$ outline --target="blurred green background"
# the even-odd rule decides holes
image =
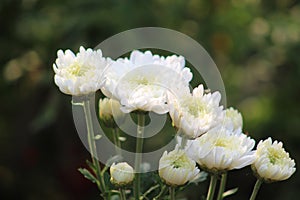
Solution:
[[[94,47],[108,37],[128,29],[146,26],[157,26],[173,29],[186,34],[202,44],[215,61],[222,75],[226,88],[228,105],[238,108],[244,116],[244,130],[258,141],[271,136],[275,139],[283,141],[285,147],[298,164],[300,157],[300,2],[295,0],[233,0],[229,1],[215,0],[157,0],[151,1],[139,0],[129,1],[113,0],[109,1],[93,0],[0,0],[0,64],[1,68],[0,89],[1,93],[0,116],[0,199],[6,200],[15,199],[33,200],[37,199],[52,200],[66,200],[97,199],[97,188],[78,173],[77,168],[84,166],[85,160],[89,155],[78,137],[73,123],[71,107],[71,97],[62,94],[54,84],[52,67],[58,49],[70,49],[77,52],[79,46]],[[257,199],[280,199],[297,200],[300,195],[300,175],[298,171],[287,181],[263,185]],[[248,199],[255,181],[250,169],[246,169],[230,172],[227,188],[239,187],[239,192],[228,199]],[[200,199],[195,196],[206,189],[205,184],[200,189],[192,187],[186,191],[187,199]]]

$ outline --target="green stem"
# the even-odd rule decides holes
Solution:
[[[185,147],[187,143],[187,138],[184,134],[183,136],[182,134],[181,139],[180,149],[185,149]]]
[[[157,185],[153,186],[146,191],[141,198],[142,199],[146,198],[148,194],[149,194],[153,191],[159,187],[160,187],[160,185]]]
[[[102,176],[101,175],[101,169],[98,161],[95,156],[95,155],[97,151],[95,140],[94,138],[95,138],[94,132],[92,119],[91,114],[90,105],[90,101],[88,100],[84,100],[83,102],[83,106],[84,110],[86,123],[87,129],[88,143],[90,151],[91,157],[93,164],[95,167],[96,172],[95,172],[97,180],[98,180],[97,185],[102,194],[103,198],[106,199],[106,189],[104,180]]]
[[[170,196],[170,200],[175,200],[175,187],[169,187]]]
[[[126,200],[126,196],[125,189],[121,188],[119,189],[120,195],[120,200]]]
[[[163,194],[167,191],[167,189],[166,185],[163,185],[159,194],[152,199],[155,200],[159,200]]]
[[[263,183],[263,180],[258,178],[253,189],[253,191],[251,195],[250,200],[255,200],[255,199],[260,188],[262,183]]]
[[[211,176],[209,188],[208,193],[206,200],[212,200],[214,196],[216,186],[217,180],[217,176],[216,174],[212,174]]]
[[[217,200],[222,200],[223,198],[223,194],[224,192],[227,179],[227,172],[226,172],[222,174],[222,176],[219,190]]]
[[[114,142],[115,146],[115,150],[117,155],[121,155],[121,148],[120,150],[121,146],[121,143],[119,139],[119,128],[115,127],[117,128],[114,128],[112,129]]]
[[[143,113],[138,113],[138,120],[137,133],[136,146],[135,165],[136,175],[135,173],[134,191],[134,195],[136,200],[139,200],[140,194],[140,172],[140,168],[142,160],[143,142],[144,128],[145,118],[145,114]]]

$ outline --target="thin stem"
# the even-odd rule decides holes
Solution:
[[[226,172],[222,174],[221,183],[220,181],[220,186],[218,194],[217,200],[222,200],[223,198],[223,194],[224,192],[227,179],[227,172]]]
[[[185,149],[185,147],[187,143],[187,137],[184,135],[182,135],[181,140],[180,149]]]
[[[92,161],[96,169],[96,172],[95,172],[97,180],[98,180],[97,185],[102,194],[103,198],[106,199],[105,192],[106,194],[106,189],[104,180],[102,176],[101,175],[101,169],[98,161],[95,157],[95,155],[97,151],[96,145],[94,137],[95,137],[94,132],[92,119],[91,114],[90,105],[90,101],[88,100],[84,100],[83,102],[83,106],[84,110],[86,123],[87,129],[88,143]]]
[[[143,195],[141,199],[147,198],[146,197],[146,196],[159,187],[160,187],[159,183],[158,185],[153,186],[146,191]]]
[[[169,187],[170,199],[171,200],[175,200],[175,187]]]
[[[263,180],[258,178],[253,189],[253,191],[251,195],[250,200],[255,200],[255,199],[260,188],[262,183],[263,183]]]
[[[212,200],[214,196],[216,186],[217,180],[217,176],[216,174],[212,174],[211,176],[209,188],[208,193],[206,200]]]
[[[126,194],[125,189],[121,188],[119,189],[120,195],[120,200],[126,200]]]
[[[138,113],[138,119],[137,134],[136,145],[135,164],[135,170],[136,170],[134,186],[134,195],[136,200],[138,200],[140,195],[140,173],[140,168],[142,160],[143,141],[144,129],[145,118],[145,114],[143,113]]]
[[[121,146],[121,143],[119,139],[119,128],[115,127],[117,128],[114,128],[112,129],[114,142],[115,146],[115,150],[117,155],[121,155],[121,148],[120,150]]]
[[[167,189],[166,185],[163,185],[159,194],[152,199],[155,200],[159,200],[163,194],[167,191]]]

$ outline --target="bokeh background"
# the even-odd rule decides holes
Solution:
[[[146,26],[155,26],[173,29],[186,34],[202,44],[215,61],[222,75],[226,88],[228,105],[236,107],[244,114],[244,130],[256,140],[265,139],[269,136],[281,141],[299,166],[300,154],[300,2],[295,0],[231,0],[227,1],[217,0],[155,0],[151,1],[141,0],[124,1],[118,0],[105,1],[97,0],[0,0],[0,101],[0,199],[7,200],[23,199],[28,200],[66,200],[97,199],[97,188],[82,177],[77,168],[84,166],[85,160],[89,155],[80,140],[74,127],[70,102],[72,97],[61,94],[54,84],[52,67],[58,49],[70,49],[77,52],[79,46],[94,47],[108,37],[128,29]],[[298,170],[288,181],[263,185],[257,199],[278,199],[297,200],[300,195],[300,176]],[[248,199],[255,181],[250,169],[246,169],[230,172],[227,188],[239,187],[239,193],[227,199]],[[198,192],[207,190],[204,183],[201,189],[193,187],[186,190],[187,199],[199,199]]]

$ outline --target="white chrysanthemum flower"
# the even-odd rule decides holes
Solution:
[[[159,175],[163,181],[164,180],[168,185],[174,186],[178,186],[183,185],[188,182],[193,180],[198,175],[199,171],[200,170],[196,167],[196,163],[192,159],[188,157],[185,151],[181,150],[176,147],[175,150],[172,151],[168,153],[164,152],[163,156],[160,158],[159,165]]]
[[[115,127],[117,126],[116,122],[119,124],[123,123],[124,119],[125,119],[125,115],[120,109],[121,105],[120,105],[119,101],[112,99],[106,98],[104,98],[99,100],[99,115],[100,119],[104,122],[106,126],[111,127]]]
[[[119,100],[123,107],[121,108],[124,112],[128,113],[135,110],[150,111],[160,114],[167,113],[169,108],[166,104],[166,93],[167,91],[182,85],[188,86],[189,82],[192,77],[192,75],[189,69],[184,67],[186,62],[182,56],[177,56],[161,57],[157,55],[153,55],[149,50],[144,53],[137,51],[133,51],[130,56],[130,58],[118,59],[107,72],[107,79],[105,86],[102,90],[105,95]]]
[[[110,170],[111,179],[110,179],[113,184],[120,186],[128,185],[129,184],[133,181],[134,177],[134,171],[132,167],[127,163],[126,162],[122,162],[117,164],[114,163],[111,165]]]
[[[182,93],[177,96],[171,93],[168,94],[168,98],[169,112],[173,122],[174,126],[182,130],[184,134],[191,138],[196,138],[213,128],[222,123],[223,117],[224,116],[223,107],[219,105],[221,97],[220,92],[209,93],[205,94],[203,85],[199,85],[198,87],[193,89],[192,95],[190,92],[182,91]]]
[[[270,137],[264,141],[260,141],[257,147],[256,155],[256,159],[252,166],[253,169],[257,175],[267,181],[279,181],[288,179],[296,170],[295,165],[295,161],[289,157],[289,153],[284,150],[282,142],[274,141],[272,144],[272,140]]]
[[[64,53],[62,50],[58,50],[57,54],[57,58],[55,64],[53,64],[53,69],[55,73],[54,81],[61,91],[66,94],[79,96],[88,94],[94,92],[98,90],[102,87],[104,81],[103,77],[103,73],[104,69],[108,66],[109,60],[102,57],[102,53],[100,49],[95,51],[89,48],[85,50],[84,47],[80,47],[79,51],[76,55],[70,50],[66,50]]]
[[[219,126],[209,131],[205,134],[198,138],[192,141],[190,145],[187,148],[187,154],[192,158],[202,167],[208,170],[208,171],[217,172],[243,168],[244,167],[253,163],[255,158],[255,151],[252,150],[255,144],[255,141],[246,135],[240,132],[240,130],[233,132],[221,126]]]
[[[242,116],[240,112],[237,110],[231,107],[223,111],[225,112],[224,118],[222,124],[225,127],[230,129],[237,130],[239,129],[242,130],[243,122]]]

